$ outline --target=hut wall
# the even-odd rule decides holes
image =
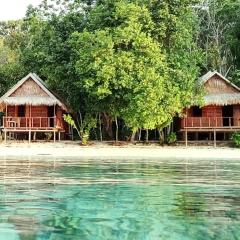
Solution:
[[[31,116],[34,117],[48,117],[48,106],[32,106],[31,109]]]
[[[214,117],[221,118],[222,116],[222,107],[220,106],[205,106],[207,107],[203,107],[202,110],[202,117]]]
[[[58,128],[63,128],[64,127],[63,124],[63,117],[62,119],[63,114],[62,109],[58,107],[57,108],[56,114],[57,120],[57,124],[56,124]]]
[[[202,122],[203,126],[218,127],[219,127],[223,126],[222,113],[222,107],[220,106],[205,106],[207,107],[203,107],[202,111],[202,115],[203,119]]]
[[[219,127],[223,126],[222,113],[222,107],[220,106],[206,106],[202,108],[202,116],[194,116],[193,109],[193,107],[189,108],[187,111],[187,119],[185,120],[183,119],[182,122],[182,128],[184,125],[184,121],[185,121],[189,127],[201,127],[199,126],[206,127]]]
[[[6,117],[13,117],[17,116],[16,113],[16,107],[14,106],[7,106],[7,107],[5,111]]]
[[[215,75],[207,81],[204,85],[204,88],[207,93],[238,93],[240,92],[228,83],[222,79],[217,75]]]
[[[35,118],[37,119],[33,119],[33,127],[39,127],[40,125],[40,120],[41,122],[41,127],[48,127],[48,118],[47,120],[48,114],[48,106],[44,106],[44,105],[42,106],[32,106],[31,109],[31,117]]]
[[[234,126],[240,126],[240,105],[234,105],[233,108],[233,112],[234,122]]]

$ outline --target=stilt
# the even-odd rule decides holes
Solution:
[[[199,139],[199,133],[197,131],[195,134],[195,140],[198,141]]]
[[[214,147],[216,148],[217,147],[216,140],[216,130],[214,130]]]
[[[211,141],[212,137],[212,133],[210,131],[209,136],[209,141]]]
[[[54,144],[56,141],[56,131],[54,131]]]
[[[31,143],[31,131],[29,131],[29,143]]]
[[[59,130],[58,135],[58,140],[61,141],[61,132]]]
[[[185,134],[185,146],[188,147],[188,133],[186,129]]]
[[[34,132],[33,139],[35,142],[36,140],[36,132]]]

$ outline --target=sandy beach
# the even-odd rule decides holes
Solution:
[[[224,147],[214,148],[210,146],[188,147],[184,147],[180,146],[172,147],[166,146],[162,147],[157,145],[141,146],[132,145],[120,146],[110,146],[106,144],[97,143],[90,146],[81,146],[75,142],[41,143],[21,143],[11,142],[13,143],[0,144],[0,158],[10,157],[25,156],[30,156],[34,157],[41,156],[61,157],[92,158],[135,158],[139,159],[148,158],[173,158],[184,159],[188,158],[195,159],[240,159],[240,149]]]

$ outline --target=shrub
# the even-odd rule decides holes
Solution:
[[[177,142],[177,137],[175,132],[170,133],[167,137],[166,140],[166,142],[169,144],[173,144]]]
[[[82,123],[78,126],[70,115],[63,115],[64,120],[76,130],[81,140],[83,145],[87,145],[89,140],[90,132],[92,129],[96,127],[96,119],[94,118],[90,115],[86,115]]]
[[[236,147],[240,147],[240,133],[238,132],[236,132],[232,134],[231,139],[231,141],[232,139]]]
[[[51,132],[47,132],[49,133],[45,133],[46,139],[48,141],[50,141],[53,135]]]

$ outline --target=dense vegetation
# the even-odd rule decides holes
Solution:
[[[240,78],[240,0],[161,0],[43,0],[41,5],[37,8],[29,7],[25,18],[18,21],[0,22],[0,93],[2,94],[15,82],[29,72],[36,72],[48,83],[51,88],[64,98],[74,112],[74,117],[82,135],[89,135],[88,131],[92,128],[91,137],[95,139],[141,139],[141,132],[148,140],[149,130],[154,130],[157,137],[163,138],[163,129],[167,128],[171,131],[171,123],[174,116],[181,115],[182,109],[197,101],[201,100],[201,93],[196,87],[196,79],[202,74],[209,70],[217,70],[228,77],[237,84]]]

